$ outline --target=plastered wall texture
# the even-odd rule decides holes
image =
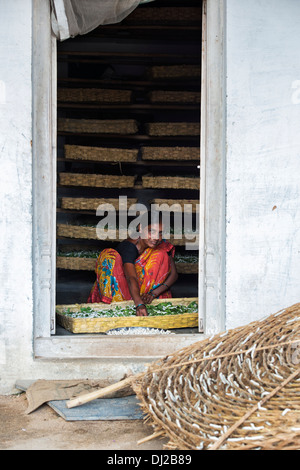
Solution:
[[[65,361],[42,361],[34,359],[34,332],[32,269],[32,114],[32,0],[15,0],[11,2],[0,0],[0,61],[1,65],[0,80],[1,85],[0,106],[0,160],[1,164],[0,179],[0,300],[0,393],[4,394],[13,392],[16,379],[63,379],[92,377],[102,379],[110,378],[120,379],[130,367],[134,372],[136,365],[128,361],[97,361],[93,360]]]
[[[268,0],[261,1],[227,0],[227,122],[226,197],[226,324],[228,328],[247,323],[300,301],[300,145],[299,123],[300,119],[299,85],[300,73],[299,51],[300,29],[300,3],[292,1]]]

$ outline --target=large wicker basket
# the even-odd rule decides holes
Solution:
[[[150,176],[143,176],[142,178],[143,188],[160,188],[165,189],[163,188],[178,189],[184,189],[199,190],[199,179],[195,177],[181,177],[175,176],[177,177],[165,176],[158,177]]]
[[[88,102],[111,103],[129,103],[131,99],[132,92],[128,90],[102,89],[93,88],[89,89],[85,88],[59,88],[58,90],[57,97],[58,101],[65,102]]]
[[[149,123],[146,125],[148,134],[151,136],[200,136],[200,127],[199,123],[191,122],[156,122],[154,123]]]
[[[80,133],[113,134],[122,134],[126,135],[135,134],[138,132],[138,126],[136,120],[104,120],[82,119],[69,119],[60,118],[58,121],[58,131],[61,132]]]
[[[60,173],[60,184],[67,186],[76,186],[95,187],[118,188],[133,188],[135,183],[135,176],[129,176],[107,175],[91,174],[69,173]]]
[[[61,208],[71,210],[89,210],[93,211],[97,210],[98,206],[102,204],[109,204],[113,206],[117,210],[119,210],[119,199],[113,198],[107,198],[103,199],[95,198],[81,198],[63,197],[61,201]],[[137,203],[137,198],[127,198],[127,208],[133,204]]]
[[[91,307],[96,310],[105,312],[105,310],[111,309],[113,305],[123,306],[134,305],[132,300],[113,304],[88,304],[66,305],[58,305],[56,308],[57,322],[70,332],[78,334],[83,333],[104,333],[111,329],[123,327],[141,327],[165,329],[190,328],[196,328],[198,325],[198,312],[172,315],[140,317],[136,316],[129,317],[101,318],[72,318],[62,313],[67,309],[73,312],[80,310],[80,307]],[[198,301],[198,298],[178,298],[176,299],[158,299],[153,301],[153,305],[163,302],[170,301],[175,305],[188,305],[194,301]]]
[[[65,158],[75,160],[87,160],[105,162],[136,162],[138,155],[138,149],[128,149],[110,148],[94,147],[86,146],[68,145],[64,145],[65,154]]]
[[[142,159],[145,160],[189,160],[187,161],[194,160],[200,160],[200,149],[197,147],[142,147]]]

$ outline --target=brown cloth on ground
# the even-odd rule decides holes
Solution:
[[[48,401],[59,400],[66,400],[77,397],[84,394],[101,389],[111,384],[111,382],[103,380],[95,381],[97,380],[38,380],[31,385],[30,385],[26,391],[26,397],[28,401],[28,407],[26,411],[26,415],[32,412]],[[126,389],[116,392],[104,398],[116,398],[128,396],[135,394],[130,385]]]

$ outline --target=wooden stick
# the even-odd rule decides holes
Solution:
[[[259,410],[261,406],[262,406],[275,395],[290,382],[295,379],[300,375],[300,368],[299,368],[285,380],[268,395],[259,402],[252,408],[241,418],[232,426],[215,442],[213,446],[208,449],[211,450],[217,450],[232,433],[238,428],[255,412]]]
[[[137,379],[138,375],[134,376],[131,376],[124,379],[119,382],[109,386],[103,388],[99,390],[94,391],[69,400],[66,404],[67,408],[72,408],[81,405],[98,398],[102,398],[112,393],[123,389],[128,386],[132,383],[133,379]]]
[[[164,434],[164,431],[158,431],[160,432],[156,432],[149,436],[138,441],[137,444],[140,445],[151,440],[161,436]]]

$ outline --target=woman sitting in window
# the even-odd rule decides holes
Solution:
[[[107,303],[124,301],[133,299],[136,309],[137,316],[148,316],[146,305],[151,303],[156,298],[172,298],[170,288],[178,278],[176,267],[173,259],[175,251],[174,245],[162,239],[162,223],[161,218],[156,222],[149,224],[145,223],[143,227],[139,225],[139,237],[135,239],[129,238],[121,242],[116,249],[104,249],[97,258],[96,271],[97,279],[94,284],[88,299],[88,303],[101,302]]]

